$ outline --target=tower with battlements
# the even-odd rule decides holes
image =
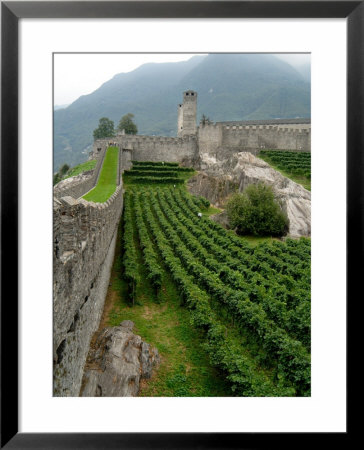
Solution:
[[[177,136],[180,137],[192,135],[196,135],[197,128],[196,125],[197,103],[197,92],[190,90],[183,92],[183,103],[178,105],[178,125]]]

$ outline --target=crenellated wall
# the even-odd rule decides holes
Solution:
[[[82,196],[96,185],[98,179],[105,155],[107,147],[106,143],[101,143],[99,149],[101,150],[97,150],[93,154],[93,159],[98,159],[95,167],[93,170],[85,172],[77,176],[66,179],[60,182],[54,186],[53,193],[54,197],[59,198],[67,196],[70,196],[74,198],[78,198]]]
[[[191,90],[183,91],[183,102],[178,105],[177,137],[130,135],[125,134],[125,130],[112,137],[95,141],[94,146],[94,158],[105,145],[111,142],[120,147],[125,161],[135,160],[140,161],[157,161],[177,162],[197,168],[202,155],[207,154],[216,158],[227,157],[233,153],[248,151],[256,155],[262,149],[276,149],[300,151],[311,151],[311,122],[309,118],[277,119],[219,122],[213,123],[208,119],[204,118],[196,128],[196,120],[197,102],[198,92]]]
[[[208,123],[206,124],[200,124],[198,131],[198,146],[200,154],[209,154],[213,156],[227,156],[230,154],[242,151],[248,151],[254,154],[258,153],[262,149],[276,149],[300,151],[311,151],[311,131],[306,124],[301,125],[295,124],[284,127],[284,125],[226,125],[222,123]]]
[[[82,375],[92,335],[98,328],[102,313],[110,275],[114,254],[117,230],[123,206],[123,190],[121,182],[111,197],[104,203],[95,203],[69,196],[54,199],[53,218],[54,230],[53,234],[54,244],[53,265],[54,269],[53,284],[54,303],[53,307],[54,351],[54,396],[78,396],[81,385]]]
[[[198,129],[198,134],[199,152],[200,154],[207,153],[211,154],[216,152],[222,147],[223,131],[221,124],[211,123],[209,124],[201,125]]]
[[[310,129],[305,128],[279,127],[272,125],[261,125],[257,126],[251,125],[249,126],[222,126],[222,145],[229,147],[262,149],[263,148],[289,150],[301,150],[310,151]]]
[[[125,157],[125,150],[129,150],[131,159],[138,161],[157,161],[180,162],[187,165],[194,165],[198,158],[198,152],[196,136],[188,136],[175,138],[171,137],[134,135],[122,135],[120,134],[115,137],[103,140],[99,140],[95,141],[93,154],[106,142],[112,141],[120,147]]]
[[[262,149],[277,149],[299,151],[311,151],[311,131],[310,124],[303,121],[305,123],[290,123],[260,125],[228,124],[222,122],[214,123],[208,122],[200,124],[196,135],[173,137],[134,135],[119,134],[115,137],[95,141],[94,146],[93,156],[97,158],[97,153],[106,145],[111,142],[119,146],[123,154],[124,168],[129,160],[144,161],[157,161],[178,162],[198,168],[198,162],[202,154],[208,154],[214,157],[227,157],[234,153],[248,151],[255,155]]]
[[[156,137],[139,136],[134,141],[130,141],[128,137],[124,137],[127,149],[129,142],[133,147],[133,159],[137,161],[158,161],[181,162],[192,163],[198,156],[196,138],[193,136],[189,136],[181,138],[163,137]]]
[[[201,123],[196,130],[196,103],[197,93],[186,90],[183,105],[179,105],[178,126],[178,137],[130,135],[120,132],[117,136],[94,141],[92,157],[98,160],[94,170],[61,182],[54,187],[54,279],[54,396],[79,396],[83,370],[92,336],[99,326],[110,276],[114,253],[117,230],[123,206],[123,193],[121,175],[124,169],[130,169],[132,160],[178,162],[183,165],[199,168],[203,157],[208,160],[222,160],[234,153],[247,151],[255,154],[262,149],[283,149],[299,151],[311,151],[311,132],[309,120],[290,119],[281,123],[275,120],[268,124],[256,123]],[[117,189],[107,202],[100,204],[85,201],[81,197],[95,186],[97,182],[108,145],[119,146]]]

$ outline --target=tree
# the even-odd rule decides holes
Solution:
[[[60,168],[59,173],[59,174],[61,177],[66,174],[66,173],[70,168],[71,167],[67,164],[65,164]]]
[[[58,172],[53,175],[53,185],[57,184],[58,183],[63,179],[65,174],[69,171],[70,167],[68,164],[63,164],[59,170]]]
[[[200,121],[203,125],[208,124],[212,123],[211,122],[209,117],[205,116],[205,114],[203,114],[201,118],[201,121]]]
[[[53,179],[53,185],[54,185],[61,181],[61,178],[58,172],[54,174]]]
[[[287,216],[281,209],[279,203],[275,200],[273,191],[271,187],[263,184],[263,183],[249,185],[242,194],[238,193],[232,195],[226,205],[226,209],[230,225],[237,230],[238,234],[251,234],[257,236],[284,236],[288,231],[289,222]]]
[[[134,115],[135,114],[129,113],[122,117],[119,123],[117,128],[119,132],[120,131],[125,130],[125,134],[129,134],[133,135],[137,134],[138,130],[136,125],[133,121]]]
[[[114,128],[114,122],[111,120],[105,117],[99,119],[99,126],[93,131],[93,135],[94,139],[99,139],[104,138],[111,137],[115,135]]]

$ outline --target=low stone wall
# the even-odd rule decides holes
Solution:
[[[181,138],[166,138],[154,137],[151,139],[143,138],[134,143],[132,156],[135,161],[155,161],[178,162],[186,166],[194,166],[198,160],[198,151],[196,138],[193,136],[188,136]]]
[[[140,161],[154,161],[179,162],[185,165],[194,166],[198,160],[198,150],[197,141],[195,136],[188,136],[175,138],[173,137],[153,136],[132,135],[117,135],[117,136],[95,141],[93,154],[96,155],[97,149],[102,147],[106,142],[112,141],[121,148],[122,152],[129,151],[133,160]]]
[[[233,146],[239,148],[241,152],[245,148],[255,148],[259,149],[266,148],[292,150],[303,150],[310,151],[310,129],[286,128],[269,125],[263,125],[259,126],[224,126],[222,132],[222,145],[227,146]]]
[[[248,151],[256,155],[262,149],[277,149],[299,151],[311,151],[311,130],[307,124],[283,125],[226,125],[223,123],[210,123],[208,124],[201,124],[198,130],[198,142],[199,154],[209,154],[216,158],[226,158],[239,151]]]
[[[218,122],[200,124],[196,136],[172,137],[133,135],[120,134],[116,136],[95,141],[93,155],[96,156],[101,149],[110,142],[119,147],[123,153],[123,160],[130,158],[137,161],[155,161],[178,162],[183,165],[198,168],[201,155],[206,154],[219,159],[230,157],[236,152],[247,151],[256,155],[261,149],[277,149],[299,151],[311,151],[311,132],[310,123],[296,123],[265,125],[253,125],[231,124]]]
[[[84,172],[84,173],[74,177],[72,177],[62,181],[55,186],[53,191],[54,193],[54,197],[59,198],[63,197],[70,196],[74,198],[78,198],[82,196],[96,185],[98,179],[105,155],[107,146],[106,145],[101,148],[99,152],[94,153],[93,157],[97,159],[96,167],[91,171]]]
[[[77,200],[69,196],[54,200],[54,272],[53,283],[54,305],[53,311],[54,335],[54,396],[79,396],[83,371],[92,335],[97,329],[101,318],[113,260],[117,230],[123,206],[123,192],[121,183],[107,202],[100,204],[86,201],[82,199]]]

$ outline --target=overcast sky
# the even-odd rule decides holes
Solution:
[[[104,53],[100,54],[54,54],[54,105],[66,105],[71,103],[81,96],[88,94],[94,91],[116,74],[124,72],[129,72],[135,69],[141,65],[148,62],[172,62],[186,60],[195,55],[191,54],[108,54]],[[276,54],[282,59],[292,64],[300,64],[310,61],[310,54]]]

